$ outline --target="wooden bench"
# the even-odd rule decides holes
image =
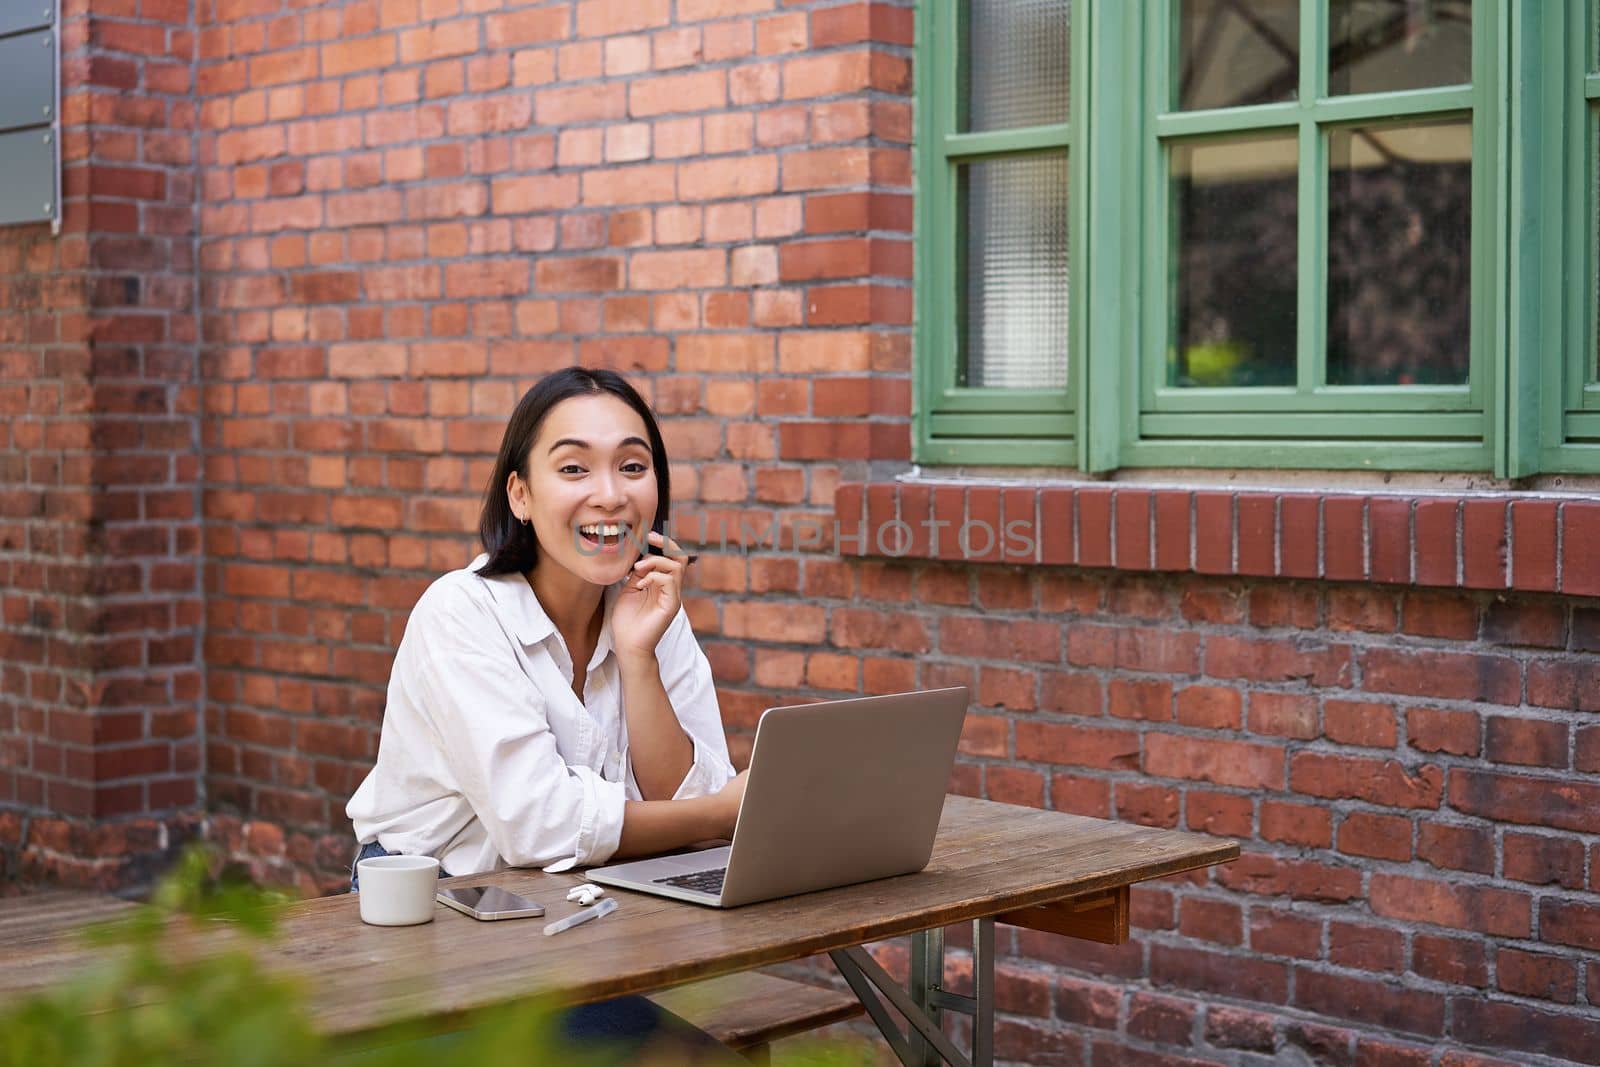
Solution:
[[[648,995],[648,999],[698,1027],[756,1064],[768,1063],[771,1042],[852,1018],[865,1010],[850,992],[822,988],[758,972],[746,972],[693,983]]]

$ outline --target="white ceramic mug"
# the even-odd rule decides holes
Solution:
[[[399,855],[366,858],[358,862],[359,908],[361,920],[371,925],[400,926],[430,922],[434,919],[439,862],[433,857]]]

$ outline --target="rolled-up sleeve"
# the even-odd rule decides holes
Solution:
[[[586,767],[567,764],[560,754],[538,689],[498,644],[506,639],[490,619],[481,627],[456,612],[440,611],[425,620],[412,656],[397,657],[396,669],[411,672],[408,682],[418,694],[451,777],[475,813],[502,860],[510,866],[553,866],[559,869],[605,862],[618,848],[624,816],[625,787]]]
[[[725,734],[710,664],[693,633],[685,611],[681,608],[657,646],[657,657],[666,694],[680,724],[692,742],[694,754],[692,765],[674,794],[673,800],[712,794],[722,789],[735,774],[729,758]]]

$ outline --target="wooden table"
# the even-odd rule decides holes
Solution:
[[[1128,887],[1134,883],[1231,860],[1239,854],[1235,842],[954,796],[947,799],[931,862],[916,874],[722,911],[614,889],[621,906],[614,914],[553,937],[542,936],[542,923],[578,910],[564,896],[583,876],[512,869],[450,881],[503,886],[545,904],[546,920],[480,923],[440,906],[435,922],[418,927],[380,928],[361,924],[354,895],[330,897],[293,904],[264,959],[307,980],[316,1024],[331,1035],[365,1036],[395,1023],[425,1019],[445,1029],[490,1006],[542,995],[576,1005],[828,952],[904,1063],[988,1063],[992,1060],[994,932],[995,920],[1112,942],[1126,940]],[[52,984],[90,962],[88,951],[60,935],[4,944],[9,965],[0,973],[0,998]],[[943,988],[943,926],[973,921],[973,997],[957,996]],[[903,935],[912,935],[912,975],[906,990],[888,978],[860,945]],[[950,1010],[972,1015],[974,1048],[970,1061],[939,1030],[939,1016]],[[892,1021],[880,997],[887,997],[914,1025],[904,1032]]]

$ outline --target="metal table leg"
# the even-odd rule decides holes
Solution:
[[[992,1067],[994,1032],[994,992],[995,932],[993,919],[979,919],[973,923],[973,953],[974,1009],[972,1016],[973,1063],[977,1067]]]
[[[943,989],[944,940],[942,928],[913,934],[909,990],[901,988],[860,946],[829,954],[904,1067],[935,1067],[942,1063],[957,1067],[993,1067],[994,919],[974,919],[973,942],[974,996],[966,997]],[[959,1050],[941,1028],[944,1011],[958,1012],[972,1017],[973,1051],[970,1059]],[[890,1013],[885,998],[906,1020],[910,1027],[903,1031]]]
[[[942,1029],[942,1008],[936,1003],[933,995],[943,991],[943,976],[945,955],[943,928],[934,928],[911,935],[909,991],[912,1002],[924,1012],[932,1026]],[[907,1035],[915,1067],[938,1067],[941,1061],[937,1049],[914,1029]]]

